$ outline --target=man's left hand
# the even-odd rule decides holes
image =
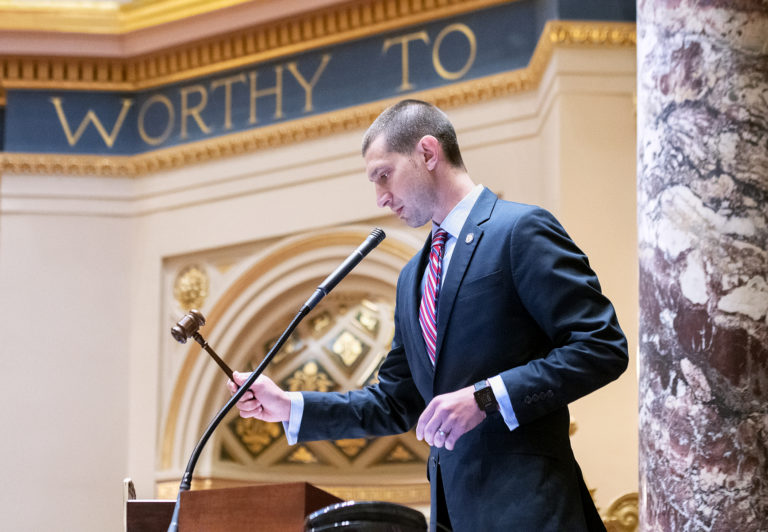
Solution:
[[[474,397],[474,386],[468,387],[449,393],[436,396],[430,402],[418,420],[416,431],[416,435],[419,440],[425,440],[430,445],[437,447],[444,447],[449,450],[453,450],[456,441],[464,434],[475,427],[487,416],[478,406]]]

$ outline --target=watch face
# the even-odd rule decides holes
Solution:
[[[477,402],[479,407],[486,412],[490,410],[496,410],[497,404],[495,397],[492,390],[489,386],[487,386],[475,392],[475,398]]]

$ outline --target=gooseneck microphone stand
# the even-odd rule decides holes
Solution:
[[[181,493],[190,490],[194,468],[205,445],[216,428],[227,414],[255,382],[304,317],[374,248],[386,237],[385,232],[379,228],[375,228],[363,243],[332,273],[319,285],[311,297],[307,300],[255,370],[212,420],[193,450],[182,478],[171,522],[167,532],[178,532],[178,527]],[[171,331],[174,338],[184,344],[189,336],[200,343],[232,380],[232,370],[215,353],[196,330],[206,322],[200,311],[194,311],[182,318]]]

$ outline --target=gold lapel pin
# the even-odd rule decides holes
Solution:
[[[465,238],[465,242],[466,244],[470,244],[473,240],[474,238],[474,234],[472,233],[468,233]]]

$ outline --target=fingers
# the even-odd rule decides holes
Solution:
[[[226,385],[231,395],[234,395],[247,380],[251,374],[249,373],[245,373],[233,372],[233,380],[228,380]],[[238,403],[252,399],[256,399],[256,394],[252,387],[252,388],[242,396]]]
[[[264,413],[264,406],[254,399],[250,399],[242,403],[239,402],[237,405],[241,417],[246,418],[252,417],[253,418],[261,418]]]
[[[455,430],[446,434],[448,435],[445,437],[444,444],[445,448],[449,450],[453,450],[456,442],[460,436],[464,434],[464,431]]]
[[[425,440],[425,431],[427,423],[432,420],[436,406],[436,402],[434,400],[429,403],[424,411],[419,418],[416,429],[416,433],[417,439],[421,440]]]
[[[444,442],[445,435],[448,433],[448,427],[444,427],[444,421],[441,415],[445,412],[436,408],[428,408],[420,417],[417,426],[417,438],[424,440],[430,445],[441,447]],[[419,427],[421,427],[421,437],[419,438]],[[442,431],[442,434],[438,434],[438,431]]]
[[[240,416],[246,418],[251,417],[260,418],[264,411],[264,407],[257,398],[252,387],[246,393],[241,396],[236,405],[240,413]],[[233,372],[233,380],[228,380],[227,387],[231,395],[234,395],[247,380],[251,373],[245,373]]]
[[[464,434],[478,425],[485,417],[485,413],[478,408],[473,396],[473,387],[470,386],[450,393],[436,396],[429,403],[420,417],[417,424],[416,431],[417,438],[426,441],[429,445],[440,448],[444,447],[449,450],[453,450],[458,439]]]
[[[423,438],[429,445],[440,448],[444,447],[449,450],[453,450],[456,442],[466,431],[462,422],[451,415],[442,419],[438,417],[434,417],[425,423],[423,434]]]
[[[237,371],[233,372],[233,377],[234,383],[238,388],[244,384],[246,380],[250,377],[251,373],[241,373]],[[228,381],[231,382],[233,381]]]
[[[290,420],[291,400],[289,395],[278,387],[268,376],[260,375],[245,394],[240,398],[236,405],[242,417],[250,417],[270,422],[281,421],[286,421]],[[252,373],[244,373],[234,372],[231,384],[227,384],[229,391],[234,394],[240,388],[252,377]]]

